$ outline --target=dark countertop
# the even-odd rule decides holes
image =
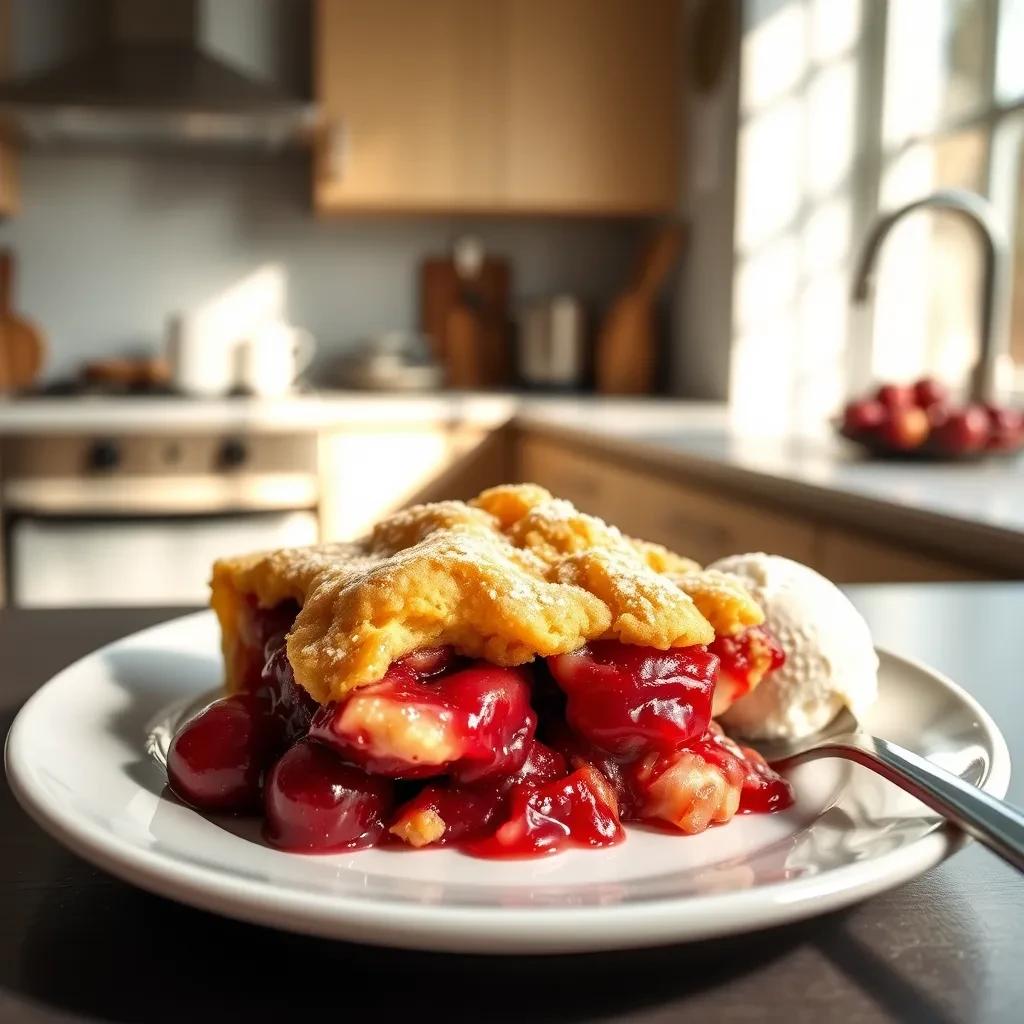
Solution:
[[[815,1021],[925,1020],[1002,1022],[1016,1019],[1024,1002],[1024,880],[995,857],[974,844],[920,878],[851,909],[745,937],[627,953],[543,958],[479,958],[391,951],[299,937],[229,921],[133,889],[67,853],[29,821],[16,805],[4,781],[0,795],[0,1019],[25,1022],[88,1019],[123,1021],[276,1020],[351,1019],[361,1008],[371,1020],[420,1019],[428,1007],[452,1021],[590,1020]],[[1017,766],[1024,764],[1024,726],[1020,690],[1024,669],[1024,584],[954,584],[855,587],[849,593],[869,618],[879,644],[928,661],[970,689],[1000,723]],[[4,732],[27,696],[60,667],[108,640],[169,617],[175,610],[0,612],[0,649],[4,664],[0,717]],[[1024,780],[1019,771],[1011,783],[1010,799],[1024,804]]]

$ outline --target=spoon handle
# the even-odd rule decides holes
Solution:
[[[791,757],[773,763],[773,767],[787,767],[823,756],[840,756],[866,766],[912,795],[998,854],[1009,863],[1024,873],[1024,813],[1002,800],[985,792],[921,756],[894,743],[862,733],[856,733],[837,737]]]

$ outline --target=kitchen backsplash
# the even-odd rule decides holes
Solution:
[[[418,321],[418,266],[425,254],[443,251],[458,234],[470,231],[512,262],[516,300],[570,290],[598,307],[605,305],[622,285],[643,228],[633,222],[562,219],[366,218],[315,219],[310,208],[308,163],[302,155],[263,158],[177,154],[156,155],[29,152],[21,160],[21,211],[0,227],[0,243],[11,246],[17,258],[16,308],[44,329],[50,348],[46,377],[71,373],[83,359],[125,352],[154,352],[162,346],[168,314],[204,303],[266,264],[279,264],[287,276],[290,319],[310,329],[320,341],[319,366],[368,335],[395,328],[415,329]]]

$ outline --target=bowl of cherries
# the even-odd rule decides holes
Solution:
[[[1024,412],[999,405],[956,404],[943,384],[931,378],[922,378],[911,385],[883,384],[871,395],[851,401],[846,405],[839,430],[843,436],[859,444],[874,457],[894,459],[967,460],[1016,454],[1024,445]]]

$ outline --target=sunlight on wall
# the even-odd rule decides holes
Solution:
[[[737,172],[736,285],[730,391],[734,417],[741,427],[762,432],[823,429],[847,390],[848,284],[854,210],[852,187],[856,159],[859,76],[857,53],[863,22],[861,4],[855,0],[757,0],[747,5],[741,68],[741,110]]]
[[[287,302],[287,273],[282,264],[273,263],[263,265],[201,303],[190,315],[224,337],[241,338],[251,327],[270,321],[278,321],[285,318]]]
[[[883,137],[885,165],[879,197],[880,210],[891,209],[940,188],[956,187],[984,193],[986,172],[986,137],[978,126],[928,139],[927,133],[978,111],[985,100],[989,70],[985,56],[995,5],[954,0],[905,0],[888,6]],[[874,375],[887,379],[904,379],[929,371],[954,386],[964,384],[977,355],[981,245],[961,219],[948,213],[919,212],[897,227],[883,249],[878,267],[872,355]]]
[[[912,216],[894,230],[881,252],[877,276],[872,370],[881,378],[898,379],[917,375],[924,368],[953,384],[965,381],[976,357],[978,342],[978,307],[982,250],[973,230],[954,214],[921,212]],[[963,132],[932,144],[910,145],[883,176],[880,202],[883,209],[895,207],[941,187],[960,187],[982,192],[985,143],[979,132]]]

